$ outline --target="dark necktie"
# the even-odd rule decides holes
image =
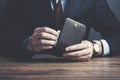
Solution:
[[[64,19],[62,7],[61,2],[61,0],[58,0],[58,2],[55,7],[55,14],[56,18],[57,26],[63,26]]]

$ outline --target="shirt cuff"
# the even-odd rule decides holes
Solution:
[[[106,40],[102,39],[103,40],[99,40],[102,42],[103,48],[103,55],[101,56],[106,56],[110,54],[110,48],[108,42]]]

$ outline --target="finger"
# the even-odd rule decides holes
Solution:
[[[88,48],[88,45],[84,43],[80,43],[82,44],[77,44],[70,46],[65,49],[67,51],[73,51],[80,50]]]
[[[37,36],[41,39],[42,39],[55,40],[56,42],[57,37],[51,34],[43,32],[44,33],[39,33],[38,35],[40,36]]]
[[[42,32],[44,33],[35,33],[32,35],[32,39],[37,40],[43,39],[52,40],[56,41],[57,37],[53,35],[46,33]]]
[[[39,45],[44,45],[53,46],[57,43],[56,42],[51,40],[47,40],[41,39],[43,40],[38,40],[37,43]]]
[[[71,58],[72,60],[81,61],[88,61],[92,58],[91,57],[90,55],[86,55],[84,56],[77,57],[75,58],[76,57]]]
[[[57,36],[58,34],[59,33],[55,30],[48,27],[39,27],[35,29],[35,32],[40,33],[40,32],[44,32]]]
[[[46,50],[54,48],[51,46],[45,46],[41,45],[37,45],[33,47],[33,48],[35,52],[39,52],[43,50]]]
[[[83,56],[89,54],[90,54],[90,50],[88,49],[83,49],[85,50],[81,50],[72,52],[68,52],[63,55],[65,57],[76,57]]]
[[[37,35],[33,35],[35,36],[32,36],[31,44],[34,45],[41,45],[54,46],[56,44],[56,40],[50,40],[42,39],[38,39],[39,36]]]

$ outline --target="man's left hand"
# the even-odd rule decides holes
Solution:
[[[84,40],[79,44],[77,44],[70,46],[65,49],[66,51],[67,52],[63,54],[63,57],[74,60],[79,61],[88,61],[92,58],[94,51],[93,43],[89,41],[85,40]]]

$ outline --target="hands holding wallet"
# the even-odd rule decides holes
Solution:
[[[70,59],[72,59],[78,61],[88,61],[92,58],[94,51],[93,43],[89,41],[85,40],[83,40],[86,30],[86,29],[85,25],[84,25],[73,20],[69,18],[67,18],[65,22],[64,26],[61,32],[60,31],[60,35],[56,30],[46,27],[40,27],[36,28],[32,36],[29,38],[28,43],[26,47],[27,50],[36,52],[40,52],[44,50],[47,50],[52,52],[52,54],[57,56],[64,57]],[[96,42],[100,45],[102,44],[98,41]]]

